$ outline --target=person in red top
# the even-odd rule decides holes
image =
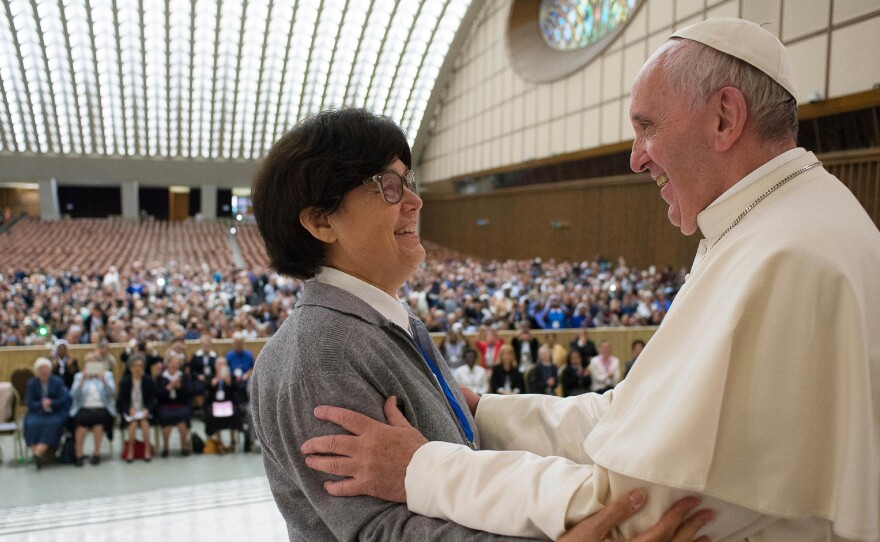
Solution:
[[[480,364],[484,367],[490,370],[499,363],[499,351],[504,342],[502,338],[498,336],[495,328],[489,327],[486,332],[485,339],[478,340],[474,343],[480,353]]]

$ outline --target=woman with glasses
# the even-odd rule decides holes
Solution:
[[[395,404],[405,418],[427,438],[478,447],[479,439],[470,411],[447,366],[424,327],[399,300],[397,294],[426,256],[416,229],[422,202],[417,194],[410,150],[405,135],[392,121],[360,109],[329,110],[307,118],[276,142],[261,164],[252,184],[253,210],[273,268],[280,273],[307,281],[295,308],[258,355],[252,379],[251,407],[268,477],[277,504],[286,521],[290,540],[498,540],[504,538],[454,524],[413,514],[403,505],[366,497],[334,498],[324,487],[338,478],[311,469],[299,447],[309,438],[342,432],[339,427],[317,420],[313,413],[318,405],[331,404],[357,410],[382,421]]]
[[[273,268],[279,273],[306,280],[301,297],[289,317],[259,353],[252,379],[252,412],[273,494],[288,525],[290,540],[423,540],[446,535],[458,540],[483,539],[486,534],[410,513],[405,506],[362,497],[344,499],[330,496],[323,487],[330,477],[308,468],[299,448],[305,440],[332,430],[313,416],[314,407],[329,402],[355,408],[384,420],[383,405],[393,395],[406,416],[430,438],[466,444],[474,421],[452,376],[436,349],[413,336],[410,314],[398,298],[398,291],[426,256],[416,229],[422,201],[417,194],[409,147],[403,132],[390,120],[357,108],[323,112],[300,123],[273,146],[261,165],[252,185],[254,213]]]

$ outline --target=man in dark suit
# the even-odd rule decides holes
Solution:
[[[519,362],[520,371],[524,373],[538,362],[538,351],[539,345],[537,339],[532,336],[530,331],[530,327],[527,323],[523,323],[519,334],[511,342],[513,348]]]

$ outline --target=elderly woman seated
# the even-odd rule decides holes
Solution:
[[[91,352],[85,356],[85,368],[75,375],[71,389],[72,405],[70,412],[74,429],[76,466],[83,466],[83,450],[85,438],[90,429],[93,435],[94,447],[90,462],[95,466],[100,462],[100,453],[103,436],[105,431],[111,439],[113,422],[116,416],[115,397],[115,381],[112,372],[105,370],[96,352]]]
[[[117,408],[123,419],[124,426],[127,427],[127,441],[125,458],[127,462],[132,462],[135,456],[137,428],[140,428],[144,443],[143,460],[148,461],[152,460],[153,450],[150,441],[149,423],[152,416],[152,411],[155,401],[155,388],[154,383],[150,376],[145,373],[145,358],[141,355],[135,355],[128,362],[129,371],[122,379],[117,400]]]
[[[51,361],[43,356],[35,361],[34,368],[36,376],[27,382],[25,400],[28,410],[24,420],[24,435],[26,444],[32,448],[36,467],[40,469],[45,463],[47,451],[58,447],[68,416],[68,412],[70,397],[61,377],[53,374]]]
[[[156,380],[156,423],[162,427],[163,443],[162,457],[167,458],[169,454],[169,441],[172,428],[177,427],[180,436],[182,455],[187,456],[191,454],[188,444],[188,434],[192,411],[190,405],[192,394],[192,388],[190,378],[181,369],[184,356],[170,349],[165,353],[165,370],[160,373]]]
[[[523,376],[518,369],[514,350],[511,345],[505,344],[500,347],[498,357],[500,362],[493,367],[490,380],[490,392],[495,393],[508,395],[525,393],[525,386]]]

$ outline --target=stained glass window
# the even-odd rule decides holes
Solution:
[[[541,0],[539,22],[542,37],[549,46],[556,50],[565,51],[581,49],[598,42],[618,29],[630,17],[640,0]]]

